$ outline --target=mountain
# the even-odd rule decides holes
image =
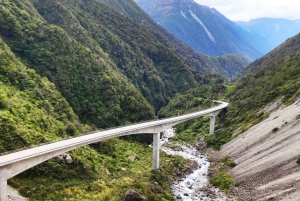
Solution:
[[[300,32],[300,20],[291,20],[279,18],[260,18],[256,19],[253,19],[247,22],[239,21],[235,23],[250,33],[254,34],[258,34],[265,38],[270,45],[270,47],[269,51],[270,51],[280,44],[284,42],[287,39],[294,36]]]
[[[140,72],[133,68],[131,74],[140,73],[143,78],[143,66],[149,67],[149,75],[148,80],[158,97],[165,94],[165,86],[174,87],[169,79],[162,80],[163,70],[175,71],[174,78],[178,87],[182,87],[180,81],[185,80],[187,88],[197,85],[193,74],[190,69],[175,52],[157,41],[145,42],[138,46],[131,46],[121,42],[118,36],[112,33],[114,26],[122,25],[123,34],[130,30],[135,32],[124,36],[133,43],[141,42],[134,38],[153,38],[147,31],[139,36],[137,30],[125,29],[125,25],[135,27],[140,31],[141,27],[121,15],[102,4],[90,0],[91,5],[107,15],[105,26],[93,23],[92,13],[87,14],[80,9],[86,4],[74,4],[75,1],[33,1],[21,0],[11,1],[5,0],[0,2],[0,155],[30,146],[35,146],[72,137],[101,128],[105,128],[155,118],[154,109],[141,93],[141,92],[117,65],[110,54],[124,54],[133,59],[138,59]],[[127,189],[135,189],[151,200],[175,200],[171,194],[171,185],[177,176],[177,172],[183,172],[186,165],[191,166],[190,162],[178,156],[171,156],[161,153],[161,171],[152,171],[151,164],[152,150],[148,145],[119,139],[114,139],[79,148],[68,153],[73,158],[73,163],[68,164],[63,160],[58,161],[51,159],[22,173],[11,179],[7,182],[14,187],[24,196],[33,200],[122,200]],[[131,55],[130,48],[145,53],[138,55]],[[170,60],[159,58],[161,51],[166,51],[161,56],[169,56]],[[133,155],[139,159],[133,162],[127,158]],[[42,9],[43,4],[53,10],[53,16],[47,8]],[[72,8],[79,12],[68,12],[67,7]],[[102,34],[106,34],[107,38],[97,34],[96,30]],[[62,27],[50,23],[51,19]],[[150,54],[152,59],[145,57],[146,53]],[[175,76],[179,70],[180,77]],[[109,47],[104,46],[105,41]],[[138,49],[144,45],[143,50]],[[120,66],[126,65],[120,62]],[[126,167],[126,171],[120,170]],[[105,52],[104,49],[112,52]]]
[[[178,56],[182,58],[186,65],[191,67],[196,70],[195,75],[198,72],[207,72],[215,74],[219,74],[228,78],[232,78],[236,76],[243,68],[247,66],[249,62],[241,56],[231,54],[222,56],[222,60],[218,57],[213,57],[200,53],[196,51],[192,48],[188,46],[178,39],[171,34],[165,29],[152,20],[133,0],[119,1],[97,0],[103,3],[133,20],[134,21],[142,25],[148,29],[148,31],[152,32],[156,39],[168,47],[175,50],[177,52]],[[195,76],[199,78],[199,75]]]
[[[209,104],[208,99],[225,99],[230,103],[228,108],[219,114],[216,127],[216,136],[206,135],[209,128],[209,119],[200,119],[181,125],[176,130],[180,133],[172,140],[187,141],[193,144],[202,142],[206,146],[221,150],[215,154],[215,159],[212,167],[222,167],[214,170],[210,181],[221,188],[226,184],[233,194],[243,200],[284,200],[288,197],[295,201],[299,199],[299,158],[300,153],[299,146],[299,118],[300,110],[299,106],[300,88],[300,33],[283,43],[268,54],[250,64],[243,77],[234,84],[226,85],[220,84],[216,85],[202,86],[177,95],[168,105],[160,110],[159,114],[167,116],[175,111],[186,112],[192,111],[205,104]],[[225,168],[222,164],[231,159],[235,160],[231,164],[231,169]]]
[[[191,0],[164,0],[160,1],[152,0],[148,1],[144,0],[136,0],[137,4],[147,13],[151,16],[153,20],[162,26],[179,39],[196,50],[205,54],[217,56],[227,54],[238,54],[249,60],[253,60],[261,56],[266,53],[265,49],[259,46],[261,38],[256,38],[245,31],[224,16],[215,9],[200,5]]]

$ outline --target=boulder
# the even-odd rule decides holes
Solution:
[[[73,162],[73,160],[69,154],[66,154],[65,159],[68,164],[74,163]]]
[[[121,168],[122,171],[125,172],[128,170],[125,168]]]
[[[199,141],[199,143],[198,141],[195,145],[195,148],[199,151],[205,149],[207,146],[208,145],[204,142]]]
[[[135,191],[131,189],[129,190],[125,193],[125,197],[124,201],[147,201],[147,199],[146,198]]]
[[[134,161],[138,159],[134,156],[130,156],[127,158],[131,161]]]
[[[107,175],[110,175],[110,170],[109,172],[108,168],[105,169]]]
[[[56,162],[61,163],[63,160],[63,155],[60,155],[55,157]]]

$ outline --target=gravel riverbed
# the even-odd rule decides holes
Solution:
[[[172,144],[178,147],[179,145],[182,149],[180,151],[176,151],[163,145],[167,143],[169,138],[174,137],[175,133],[173,129],[167,129],[164,133],[162,140],[161,139],[162,150],[169,154],[174,155],[179,155],[187,159],[193,160],[198,164],[198,168],[197,168],[190,174],[184,177],[179,179],[173,183],[172,188],[174,194],[177,200],[184,201],[196,201],[200,200],[207,201],[213,200],[214,201],[234,201],[235,199],[227,197],[223,192],[218,189],[208,185],[208,180],[207,176],[210,164],[208,160],[206,155],[202,154],[193,147],[189,145],[184,145],[172,142]]]

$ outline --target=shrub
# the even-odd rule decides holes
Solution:
[[[274,133],[278,131],[279,129],[280,128],[276,127],[272,129],[273,134]]]
[[[228,189],[229,189],[229,187],[234,181],[234,180],[231,175],[227,174],[219,174],[215,176],[214,176],[211,178],[210,179],[211,184],[223,190]]]
[[[296,162],[298,164],[300,164],[300,157],[299,157]]]

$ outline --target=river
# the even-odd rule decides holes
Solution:
[[[178,179],[177,181],[173,183],[172,188],[174,194],[177,200],[184,201],[196,201],[201,200],[208,201],[212,200],[217,201],[234,201],[235,199],[227,197],[223,192],[218,189],[208,185],[208,180],[207,176],[210,164],[208,160],[206,155],[200,154],[196,149],[196,148],[189,145],[185,145],[179,144],[175,142],[169,142],[182,147],[182,151],[176,151],[163,145],[168,143],[168,139],[174,137],[175,133],[173,129],[167,129],[164,133],[163,138],[162,136],[161,142],[162,150],[169,154],[174,155],[179,155],[187,159],[193,160],[198,163],[198,168],[194,170],[191,174],[187,175],[183,178]]]

